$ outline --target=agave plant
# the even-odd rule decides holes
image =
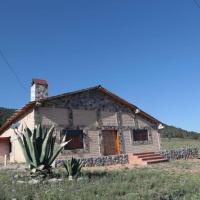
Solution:
[[[75,176],[75,178],[79,175],[80,175],[81,170],[82,166],[83,166],[81,161],[80,159],[76,159],[72,157],[71,159],[70,159],[65,162],[63,162],[63,164],[67,172],[67,176],[69,177],[69,180],[73,179]]]
[[[17,133],[19,143],[20,143],[24,156],[28,165],[32,172],[35,172],[45,170],[50,170],[52,164],[58,155],[63,149],[70,141],[65,141],[65,137],[64,137],[62,142],[56,150],[54,150],[55,144],[56,136],[54,133],[54,129],[55,127],[53,126],[48,130],[41,127],[41,125],[39,125],[32,131],[27,127],[21,132],[15,130],[16,135]]]

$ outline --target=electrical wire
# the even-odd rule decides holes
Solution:
[[[24,85],[21,80],[12,66],[9,62],[8,60],[1,49],[0,50],[0,54],[7,67],[8,67],[11,72],[15,77],[17,81],[21,87],[22,88],[27,92],[27,89]]]

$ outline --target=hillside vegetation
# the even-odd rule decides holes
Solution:
[[[15,111],[15,109],[11,109],[5,108],[0,107],[0,128],[4,122],[5,122],[7,118],[11,116]]]
[[[200,134],[197,132],[191,131],[187,131],[183,129],[172,126],[165,126],[165,128],[161,130],[160,129],[160,134],[162,138],[167,138],[169,139],[174,138],[178,138],[193,139],[200,139]]]

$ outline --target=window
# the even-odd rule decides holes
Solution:
[[[66,133],[66,141],[72,140],[65,146],[65,150],[81,149],[83,149],[83,131],[81,130],[67,130]]]
[[[148,141],[148,131],[145,129],[140,129],[136,130],[133,130],[133,141]]]

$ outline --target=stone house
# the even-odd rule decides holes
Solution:
[[[152,152],[158,152],[160,149],[160,137],[158,131],[159,127],[161,127],[161,122],[143,111],[134,105],[116,95],[99,85],[94,87],[89,88],[54,96],[48,97],[48,83],[44,80],[33,79],[31,89],[31,101],[24,106],[11,116],[0,129],[0,156],[1,160],[6,154],[12,162],[23,162],[24,158],[20,147],[12,128],[14,124],[19,124],[19,129],[26,124],[31,130],[39,123],[48,128],[54,124],[57,137],[57,141],[59,144],[65,134],[67,140],[72,139],[72,140],[62,153],[61,156],[64,157],[71,156],[84,158],[91,157],[95,157],[107,155],[113,155],[133,153]]]

